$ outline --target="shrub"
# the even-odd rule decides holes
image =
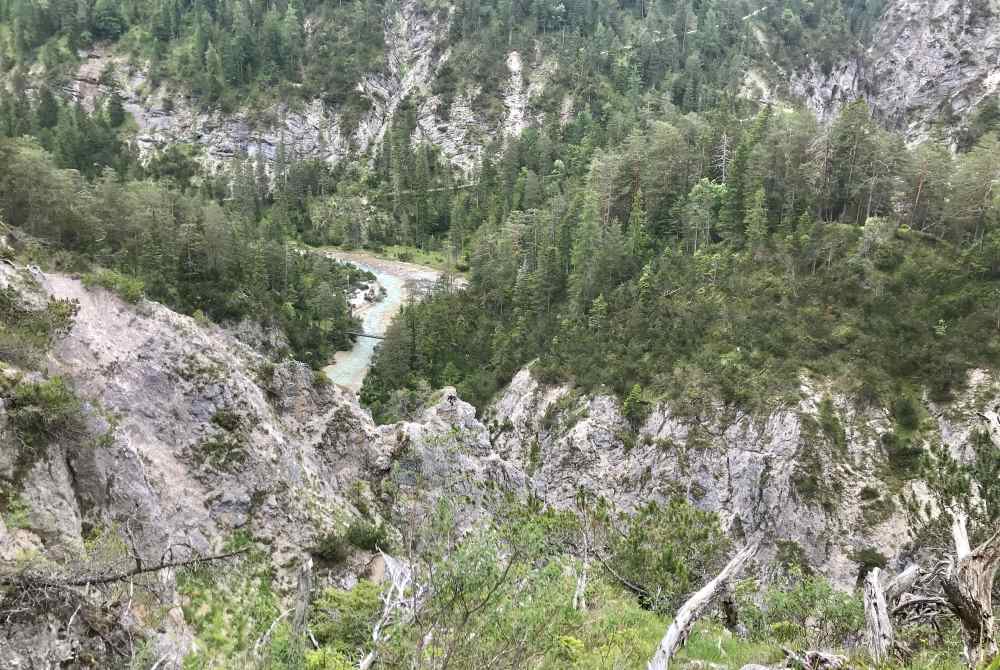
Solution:
[[[226,406],[215,411],[211,418],[211,422],[223,430],[230,432],[237,431],[242,425],[242,419],[238,413]]]
[[[318,558],[327,562],[334,564],[338,564],[344,562],[350,553],[346,540],[342,535],[335,533],[330,533],[321,537],[317,542],[311,553]]]
[[[31,364],[49,347],[57,336],[67,333],[71,327],[78,308],[77,302],[65,300],[50,300],[44,309],[30,309],[23,305],[17,291],[11,287],[0,289],[0,359],[23,365]]]
[[[327,589],[314,601],[310,621],[310,629],[320,644],[340,654],[352,656],[365,651],[370,641],[371,627],[380,610],[380,587],[371,581],[362,579],[354,588],[347,590],[332,588]]]
[[[60,376],[40,382],[22,382],[15,385],[8,401],[7,413],[15,434],[22,445],[32,450],[37,450],[58,439],[74,439],[83,434],[86,428],[81,409],[80,401]]]
[[[899,427],[907,431],[914,431],[919,427],[920,417],[920,409],[916,401],[908,394],[903,394],[896,398],[893,404],[892,409],[893,416]]]
[[[114,292],[127,302],[136,303],[143,298],[145,287],[144,283],[141,279],[122,274],[114,270],[100,269],[84,275],[83,282],[86,287],[100,286]]]
[[[923,450],[909,434],[903,434],[892,432],[888,432],[881,435],[880,440],[886,455],[891,472],[900,479],[910,479],[918,475],[924,454]]]
[[[627,529],[624,533],[610,532],[611,561],[616,571],[646,592],[645,604],[657,611],[673,612],[685,596],[710,578],[729,549],[729,541],[720,528],[716,514],[698,510],[684,499],[674,498],[663,506],[652,502],[626,521]]]
[[[352,545],[360,549],[371,551],[387,548],[387,532],[385,528],[382,524],[374,524],[364,520],[358,520],[351,523],[347,532],[347,541]]]
[[[746,623],[750,635],[756,639],[776,638],[784,642],[797,641],[810,646],[826,646],[842,643],[858,634],[864,628],[864,607],[859,597],[836,590],[823,576],[806,574],[794,568],[786,578],[772,584],[761,594],[757,593],[756,585],[748,579],[737,586],[736,594],[741,610],[741,620]]]
[[[3,520],[8,530],[30,527],[30,521],[29,517],[30,511],[28,507],[20,496],[10,494],[4,499]]]
[[[305,656],[305,666],[306,670],[354,670],[355,665],[342,653],[328,647],[321,647],[320,649],[308,651]]]

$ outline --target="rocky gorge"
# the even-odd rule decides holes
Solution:
[[[266,547],[282,593],[293,594],[300,566],[310,564],[323,538],[365,515],[389,523],[445,494],[467,499],[462,524],[490,512],[480,501],[498,490],[537,498],[558,508],[573,509],[581,493],[626,510],[681,494],[720,516],[729,535],[764,543],[758,570],[792,551],[839,584],[850,586],[871,562],[895,565],[905,560],[917,524],[942,504],[919,477],[897,482],[886,464],[885,436],[892,422],[879,408],[858,406],[815,380],[803,380],[799,399],[764,416],[746,415],[719,405],[709,414],[687,415],[657,404],[638,425],[625,418],[619,400],[541,383],[528,368],[520,372],[481,417],[450,388],[438,390],[419,419],[378,427],[350,392],[341,391],[296,362],[272,362],[221,328],[198,322],[147,300],[133,306],[103,289],[88,289],[74,277],[0,264],[0,288],[13,288],[26,305],[43,306],[49,297],[77,301],[79,308],[72,330],[58,341],[44,362],[47,376],[65,378],[83,401],[86,426],[81,436],[53,441],[27,467],[12,460],[17,452],[7,415],[0,406],[0,477],[28,513],[15,523],[0,523],[0,555],[7,562],[35,554],[55,558],[79,552],[102,527],[134,526],[134,550],[151,561],[178,541],[207,553],[219,549],[233,533],[245,533]],[[972,460],[971,433],[997,423],[998,386],[992,373],[979,371],[959,398],[946,404],[925,401],[921,440],[963,463]],[[49,619],[4,628],[0,636],[0,662],[6,667],[36,667],[70,658],[88,644],[86,628]],[[175,604],[154,635],[159,656],[176,665],[189,649],[190,637],[169,578],[164,587]],[[339,568],[321,573],[321,580],[348,585],[364,572],[371,556],[360,552]],[[132,622],[139,630],[151,624],[140,612]],[[7,380],[19,376],[17,368],[3,368]]]

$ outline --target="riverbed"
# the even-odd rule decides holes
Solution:
[[[380,258],[363,251],[324,250],[324,254],[339,261],[350,263],[374,275],[377,282],[375,301],[358,306],[353,313],[362,320],[362,332],[383,337],[392,319],[408,299],[430,288],[440,278],[440,272],[430,267]],[[358,392],[370,367],[375,349],[381,340],[365,337],[358,337],[352,349],[335,353],[334,362],[324,368],[324,372],[331,381],[353,392]]]

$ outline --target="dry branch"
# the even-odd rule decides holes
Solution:
[[[670,660],[676,652],[685,642],[695,622],[724,588],[729,579],[738,573],[757,551],[759,545],[753,544],[742,548],[729,562],[716,577],[694,594],[681,606],[647,667],[648,670],[667,670]]]

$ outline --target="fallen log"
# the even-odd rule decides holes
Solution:
[[[647,666],[647,670],[667,670],[672,657],[685,642],[694,624],[722,591],[730,579],[738,573],[757,551],[759,545],[753,544],[740,549],[719,574],[688,599],[681,607]]]

